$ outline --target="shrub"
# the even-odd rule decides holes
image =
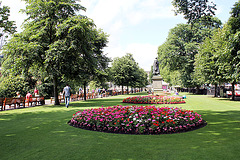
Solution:
[[[20,94],[24,97],[27,92],[29,88],[28,85],[28,83],[24,81],[24,79],[19,76],[10,76],[6,77],[1,77],[2,80],[0,84],[0,97],[14,97],[16,96],[16,92],[20,92]]]

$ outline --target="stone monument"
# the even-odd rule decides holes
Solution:
[[[153,67],[153,71],[152,84],[154,95],[161,95],[165,94],[163,93],[162,84],[162,80],[163,80],[160,74],[159,67],[159,60],[158,62],[157,57],[154,61]]]

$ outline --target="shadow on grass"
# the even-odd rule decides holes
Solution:
[[[123,99],[129,97],[137,95],[140,95],[138,92],[138,94],[136,93],[137,94],[121,95],[111,97],[103,98],[89,99],[85,101],[83,100],[78,101],[74,101],[70,102],[70,108],[73,107],[81,108],[85,107],[83,108],[89,107],[87,108],[96,107],[104,107],[120,105],[126,106],[127,105],[133,105],[135,104],[122,103]],[[59,106],[53,105],[49,106],[45,106],[47,107],[51,107],[51,108],[55,107],[59,107]],[[60,106],[64,106],[65,106],[64,102],[63,104],[62,102]],[[141,95],[147,95],[146,94],[146,93],[141,93]]]
[[[221,101],[225,101],[238,102],[239,104],[240,100],[240,97],[235,98],[235,100],[233,100],[230,98],[223,98],[213,97],[211,98],[217,99]]]
[[[215,111],[211,110],[211,105],[205,104],[209,106],[209,110],[198,110],[197,113],[201,114],[203,119],[209,124],[202,128],[192,131],[175,134],[153,135],[139,135],[117,134],[99,132],[80,129],[68,125],[67,122],[71,119],[73,114],[82,109],[95,107],[121,105],[125,106],[133,104],[122,103],[123,98],[129,97],[134,94],[128,95],[105,98],[101,98],[84,101],[76,101],[70,103],[70,108],[67,109],[63,103],[59,106],[42,106],[9,111],[1,112],[0,117],[0,133],[1,139],[0,144],[0,148],[4,147],[4,150],[0,150],[1,159],[177,159],[196,159],[196,157],[201,157],[201,159],[236,159],[240,156],[238,150],[239,146],[240,124],[240,110],[233,111],[229,110],[221,111]],[[221,103],[227,99],[219,99]],[[72,154],[76,149],[78,154]],[[214,98],[210,102],[215,103]],[[111,152],[108,151],[110,147]]]

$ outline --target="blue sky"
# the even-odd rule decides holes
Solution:
[[[127,53],[132,53],[134,58],[141,68],[147,71],[149,71],[157,54],[157,48],[166,40],[169,30],[180,23],[186,23],[186,21],[181,15],[175,16],[171,2],[173,0],[102,0],[83,0],[79,3],[88,9],[86,12],[81,12],[82,15],[85,15],[94,20],[97,27],[103,29],[104,32],[110,35],[108,46],[103,51],[111,58],[124,56]],[[2,5],[6,5],[10,7],[11,11],[11,19],[17,22],[18,32],[22,31],[20,27],[23,21],[26,17],[25,15],[18,13],[20,9],[25,7],[25,3],[20,0],[2,0]],[[224,23],[228,20],[230,11],[234,3],[239,0],[212,0],[217,6],[216,16]]]

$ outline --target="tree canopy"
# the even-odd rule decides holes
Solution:
[[[122,86],[122,92],[123,90],[123,86],[139,87],[143,87],[147,85],[147,75],[145,71],[138,66],[133,57],[132,54],[127,53],[125,56],[119,58],[119,57],[114,58],[110,72],[113,82],[117,85]]]
[[[183,14],[185,19],[187,19],[189,24],[194,24],[194,23],[199,21],[200,19],[206,21],[206,22],[211,20],[210,18],[214,15],[215,15],[216,6],[217,5],[212,2],[211,3],[207,0],[173,0],[172,3],[175,9],[174,11],[176,15],[179,14]]]
[[[16,28],[15,23],[14,21],[10,21],[9,19],[10,13],[10,8],[7,6],[1,6],[1,2],[2,3],[0,0],[0,51],[3,45],[4,45],[5,39],[6,38],[7,38],[9,34],[12,34],[16,32]]]
[[[234,85],[240,81],[240,75],[239,71],[240,63],[240,29],[238,28],[240,25],[240,0],[234,4],[231,13],[230,11],[231,15],[228,21],[222,29],[218,29],[211,38],[206,39],[200,47],[199,54],[196,56],[195,69],[197,77],[202,77],[202,83],[211,83],[215,84],[221,82],[232,83],[233,100],[235,95],[234,92]]]
[[[200,20],[199,22],[192,25],[188,24],[179,24],[175,27],[170,30],[167,38],[164,44],[160,45],[158,49],[158,56],[160,63],[160,67],[161,73],[164,79],[171,84],[184,86],[185,87],[193,87],[197,85],[194,80],[194,68],[195,56],[198,52],[199,46],[204,40],[207,37],[211,37],[213,33],[213,29],[221,26],[221,21],[215,18],[212,18],[215,23],[206,23]],[[178,80],[179,84],[175,84]]]
[[[85,16],[77,15],[80,10],[84,10],[86,9],[74,0],[53,0],[49,1],[25,0],[27,5],[25,10],[21,10],[29,16],[23,26],[23,30],[20,34],[15,34],[6,47],[4,53],[7,57],[4,62],[5,73],[15,71],[15,74],[20,74],[25,76],[23,77],[33,77],[40,74],[45,77],[52,80],[54,90],[55,104],[59,104],[58,99],[58,90],[59,92],[58,84],[63,81],[68,81],[72,80],[88,82],[95,77],[100,77],[104,75],[109,59],[104,55],[102,50],[106,45],[108,36],[101,30],[98,30],[92,20]]]

